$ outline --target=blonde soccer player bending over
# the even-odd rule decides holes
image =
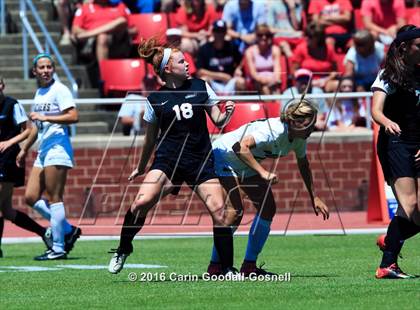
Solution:
[[[321,214],[324,220],[329,218],[329,212],[327,206],[314,193],[311,170],[306,155],[306,149],[307,139],[313,131],[317,117],[317,109],[310,101],[302,98],[289,101],[284,108],[281,118],[271,118],[254,121],[222,136],[213,143],[213,149],[216,165],[216,173],[225,189],[230,195],[231,200],[237,210],[242,210],[242,195],[246,194],[258,211],[251,225],[245,257],[240,272],[247,276],[252,273],[259,274],[271,274],[261,268],[257,268],[256,261],[268,237],[272,220],[276,212],[276,205],[271,186],[279,182],[277,175],[273,172],[265,169],[260,162],[267,158],[277,158],[285,156],[291,151],[295,152],[300,173],[308,191],[314,211],[317,216]],[[207,272],[211,274],[217,274],[221,272],[218,254],[216,248],[213,248],[212,258]],[[235,224],[239,225],[241,218]]]

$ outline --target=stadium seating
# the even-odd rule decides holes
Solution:
[[[141,14],[133,14],[129,15],[129,26],[136,27],[137,31],[136,35],[131,42],[134,44],[139,44],[142,38],[147,39],[153,37],[158,38],[162,43],[166,43],[166,31],[168,28],[168,20],[166,14],[145,13]]]
[[[238,102],[235,107],[235,112],[234,112],[230,121],[224,128],[224,132],[229,132],[234,130],[245,124],[255,120],[265,118],[267,117],[265,111],[264,107],[262,103]]]
[[[138,91],[142,90],[144,77],[146,76],[146,69],[145,62],[140,59],[110,59],[106,60],[102,60],[99,64],[100,76],[103,83],[103,92],[104,96],[109,96],[113,93],[125,96],[127,91]]]
[[[263,108],[265,112],[265,114],[267,118],[280,117],[281,105],[282,104],[278,101],[274,101],[272,102],[264,102],[263,104]]]
[[[214,125],[214,124],[208,115],[206,113],[207,123],[207,127],[210,135],[211,134],[220,134],[222,131],[222,129],[221,129]]]

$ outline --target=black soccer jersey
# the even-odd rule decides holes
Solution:
[[[206,115],[205,108],[212,105],[216,104],[214,91],[202,79],[188,79],[179,89],[174,89],[163,87],[158,91],[149,95],[144,118],[145,121],[152,123],[158,122],[159,126],[161,130],[159,140],[157,152],[167,154],[176,157],[182,153],[190,156],[204,158],[211,150],[211,144],[207,127]]]

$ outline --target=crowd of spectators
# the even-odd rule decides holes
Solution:
[[[73,44],[82,58],[86,55],[98,61],[109,58],[136,57],[130,42],[137,29],[130,25],[128,15],[140,13],[166,13],[169,26],[166,39],[172,46],[176,46],[186,53],[187,60],[194,69],[191,74],[208,81],[216,92],[223,94],[236,94],[243,91],[254,91],[264,94],[300,94],[307,85],[310,92],[319,93],[326,92],[347,91],[351,85],[351,91],[368,91],[382,65],[385,53],[400,26],[409,22],[419,26],[419,14],[407,14],[407,8],[420,6],[417,0],[212,0],[54,0],[62,26],[61,45]],[[329,119],[325,123],[322,119],[332,102],[320,102],[321,113],[317,127],[332,130],[345,130],[365,125],[362,101],[344,100],[335,103]],[[286,79],[282,78],[282,73],[287,72]]]

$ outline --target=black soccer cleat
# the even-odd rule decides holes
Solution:
[[[244,261],[241,267],[240,272],[242,274],[246,277],[249,277],[251,274],[256,275],[277,275],[262,268],[264,264],[263,264],[259,267],[256,266],[256,262],[250,261]]]
[[[73,226],[72,227],[72,231],[69,233],[65,235],[65,244],[64,249],[66,253],[68,253],[73,249],[74,245],[79,237],[81,236],[82,232],[82,231],[79,227]]]
[[[39,261],[59,260],[63,259],[67,259],[67,253],[65,252],[56,252],[52,250],[47,250],[44,254],[34,257],[34,260]]]

